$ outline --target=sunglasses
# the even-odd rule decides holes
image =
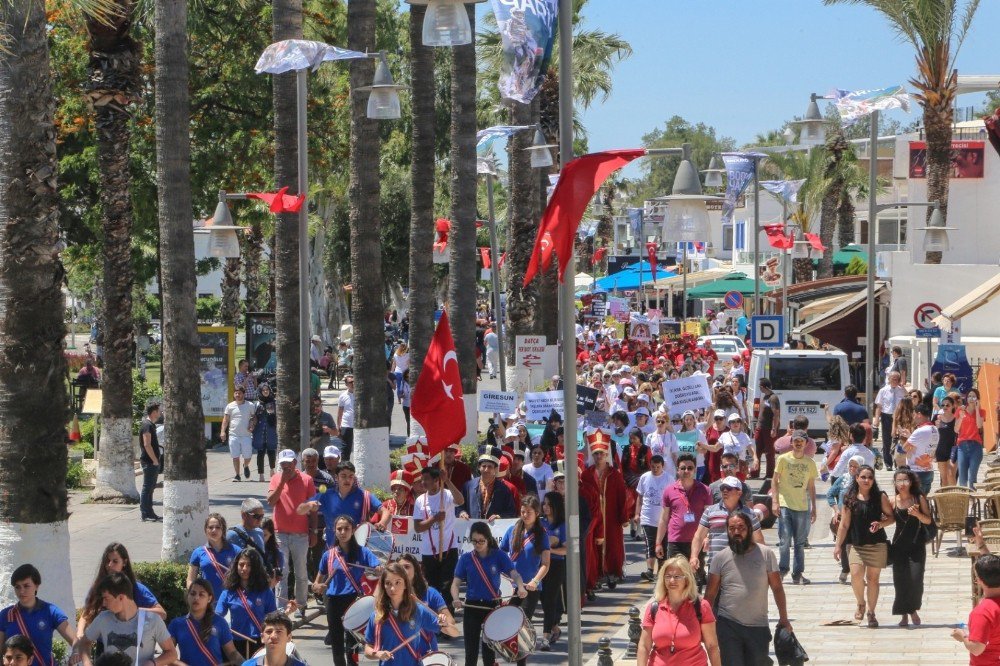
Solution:
[[[870,475],[860,475],[856,478],[859,480],[866,480],[870,481],[874,480],[874,477]]]
[[[256,520],[263,520],[266,514],[262,513],[250,513],[252,514],[248,514],[248,515]]]
[[[656,424],[666,424],[667,422],[663,420],[658,420],[657,419]]]

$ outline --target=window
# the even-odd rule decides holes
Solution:
[[[734,242],[734,227],[731,223],[722,225],[722,250],[725,252],[730,252],[733,250]]]
[[[778,391],[825,390],[841,390],[842,385],[840,360],[836,358],[782,357],[775,357],[770,360],[770,367],[768,375],[772,382],[772,389]]]

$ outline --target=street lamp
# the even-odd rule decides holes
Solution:
[[[789,124],[785,129],[782,135],[786,145],[793,145],[795,138],[795,132]]]
[[[712,188],[721,188],[723,185],[723,176],[726,172],[724,166],[720,166],[719,161],[717,156],[713,154],[710,160],[708,169],[702,170],[705,175],[704,186]]]
[[[925,252],[943,252],[950,249],[950,245],[948,231],[957,229],[954,227],[947,227],[940,209],[939,205],[934,204],[934,209],[928,222],[926,227],[918,228],[916,230],[925,232],[923,243],[923,248]]]
[[[810,103],[807,109],[804,119],[799,121],[792,121],[789,125],[797,125],[801,126],[800,139],[800,145],[810,146],[821,145],[825,142],[827,121],[823,117],[818,107],[817,100],[824,99],[824,96],[813,93],[810,96]],[[788,136],[787,132],[783,135],[787,141]]]
[[[551,150],[553,148],[559,147],[554,144],[548,144],[541,130],[540,126],[536,126],[532,145],[524,150],[529,152],[531,161],[530,164],[532,168],[547,168],[554,165]]]
[[[401,113],[399,91],[406,89],[406,86],[396,85],[389,69],[385,51],[370,56],[379,58],[373,79],[373,83],[369,86],[359,87],[357,91],[370,93],[366,114],[369,119],[378,120],[387,120],[400,119]]]
[[[423,20],[422,37],[423,46],[434,47],[452,47],[471,44],[473,36],[471,25],[465,5],[476,3],[485,2],[485,0],[406,0],[409,5],[427,5],[427,10]]]
[[[237,233],[242,227],[235,225],[227,205],[224,192],[220,192],[220,198],[211,220],[206,222],[202,229],[207,229],[209,233],[209,250],[212,257],[227,258],[235,258],[240,256],[240,251]]]

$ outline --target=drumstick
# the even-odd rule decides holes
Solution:
[[[392,655],[401,649],[420,636],[420,633],[418,632],[402,643],[389,651],[389,654]]]
[[[259,642],[259,640],[243,634],[239,632],[234,629],[231,629],[231,632],[235,635],[247,641],[254,642]]]

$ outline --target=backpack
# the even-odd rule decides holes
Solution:
[[[698,594],[693,602],[695,613],[700,625],[702,622],[702,609],[701,605],[702,597]],[[654,600],[651,604],[651,620],[654,625],[659,605],[658,601]]]

